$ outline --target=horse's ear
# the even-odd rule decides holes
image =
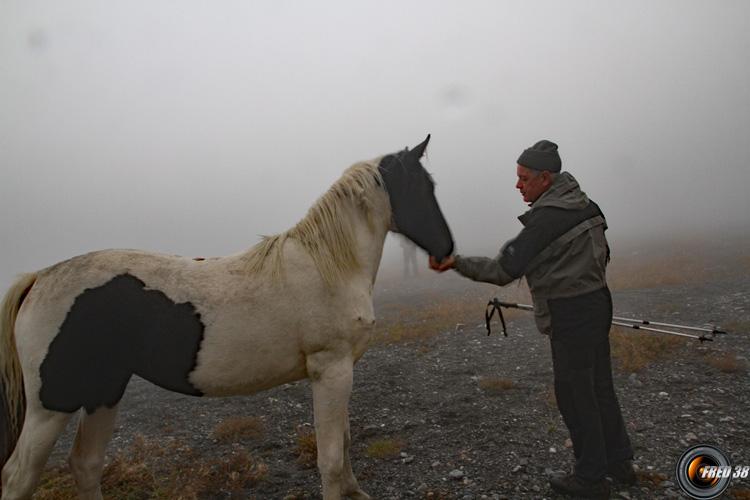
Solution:
[[[430,139],[430,135],[429,133],[425,140],[414,148],[410,153],[414,155],[419,159],[420,158],[424,155],[424,152]]]

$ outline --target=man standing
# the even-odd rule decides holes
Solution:
[[[557,144],[543,139],[525,150],[518,159],[516,187],[531,208],[519,218],[524,227],[517,237],[507,242],[494,259],[483,257],[450,256],[440,263],[431,257],[430,267],[441,272],[451,268],[472,280],[504,285],[525,275],[533,298],[536,324],[541,332],[550,336],[557,406],[570,433],[576,461],[573,474],[552,477],[549,482],[554,491],[570,495],[595,498],[609,498],[608,475],[616,481],[631,485],[636,482],[632,464],[632,449],[613,386],[609,340],[612,312],[611,296],[606,282],[605,271],[609,258],[609,248],[605,237],[606,221],[599,207],[587,197],[571,174],[562,171]]]

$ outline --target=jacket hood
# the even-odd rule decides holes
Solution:
[[[581,190],[577,181],[569,172],[562,172],[556,175],[553,183],[548,190],[543,193],[536,201],[532,203],[530,211],[536,209],[543,207],[554,207],[571,210],[579,210],[584,208],[589,205],[589,200],[586,194]]]

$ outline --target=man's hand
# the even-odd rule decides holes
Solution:
[[[438,262],[434,256],[429,256],[429,268],[441,273],[447,270],[455,267],[455,260],[454,256],[450,256],[446,258],[441,262]]]

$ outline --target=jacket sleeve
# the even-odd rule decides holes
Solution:
[[[532,261],[551,241],[552,234],[548,229],[548,225],[544,224],[541,217],[536,216],[526,222],[527,224],[517,237],[507,242],[494,259],[483,257],[467,257],[455,255],[456,271],[471,280],[491,283],[503,286],[522,276],[530,271],[529,265]]]
[[[460,274],[472,280],[491,283],[502,286],[512,282],[515,278],[511,277],[503,268],[500,262],[502,255],[502,250],[499,255],[493,259],[485,257],[466,257],[459,255],[455,256],[456,271]]]

